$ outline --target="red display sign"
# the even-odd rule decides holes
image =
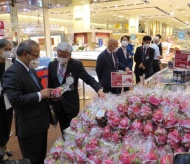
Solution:
[[[111,83],[112,87],[133,87],[133,72],[131,71],[127,71],[129,72],[111,72]]]
[[[175,52],[175,56],[174,67],[179,68],[190,69],[190,51],[182,50],[176,50]]]

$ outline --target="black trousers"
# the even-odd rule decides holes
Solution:
[[[159,62],[158,60],[153,60],[153,74],[154,74],[159,71],[160,71],[160,67]]]
[[[6,145],[8,142],[11,128],[13,116],[13,108],[11,108],[7,110],[6,111],[4,103],[4,99],[1,95],[0,100],[0,147],[5,146],[6,146]]]
[[[62,109],[58,112],[56,111],[55,110],[56,116],[57,117],[59,122],[60,128],[62,134],[63,136],[63,131],[70,126],[71,120],[75,117],[76,117],[79,112],[79,111],[74,112],[69,114],[67,113]]]
[[[114,94],[120,94],[121,92],[121,88],[117,88],[107,87],[103,87],[103,92],[106,93],[110,92]]]
[[[46,156],[47,148],[47,131],[40,133],[30,137],[22,138],[18,137],[18,140],[21,151],[23,158],[28,158],[31,162],[31,164],[44,164],[44,160]]]

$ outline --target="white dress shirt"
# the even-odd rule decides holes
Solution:
[[[160,55],[159,47],[154,43],[153,44],[152,43],[150,47],[154,49],[155,50],[154,55],[154,60],[159,60],[159,58],[158,58]]]

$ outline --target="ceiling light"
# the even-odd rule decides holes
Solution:
[[[174,12],[172,11],[171,10],[170,15],[174,15]]]

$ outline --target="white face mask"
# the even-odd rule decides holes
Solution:
[[[117,52],[118,48],[117,46],[113,51],[113,52]]]
[[[40,64],[40,63],[39,59],[36,59],[34,60],[30,57],[32,59],[29,64],[29,68],[31,68],[36,69]]]
[[[60,64],[64,64],[68,62],[68,58],[63,58],[57,57],[57,59]]]
[[[12,57],[12,55],[11,51],[6,51],[2,52],[1,50],[2,54],[2,58],[4,58],[4,59]]]
[[[144,44],[145,47],[148,48],[150,47],[150,44]]]
[[[121,43],[123,47],[126,47],[128,45],[128,41],[122,41]]]

